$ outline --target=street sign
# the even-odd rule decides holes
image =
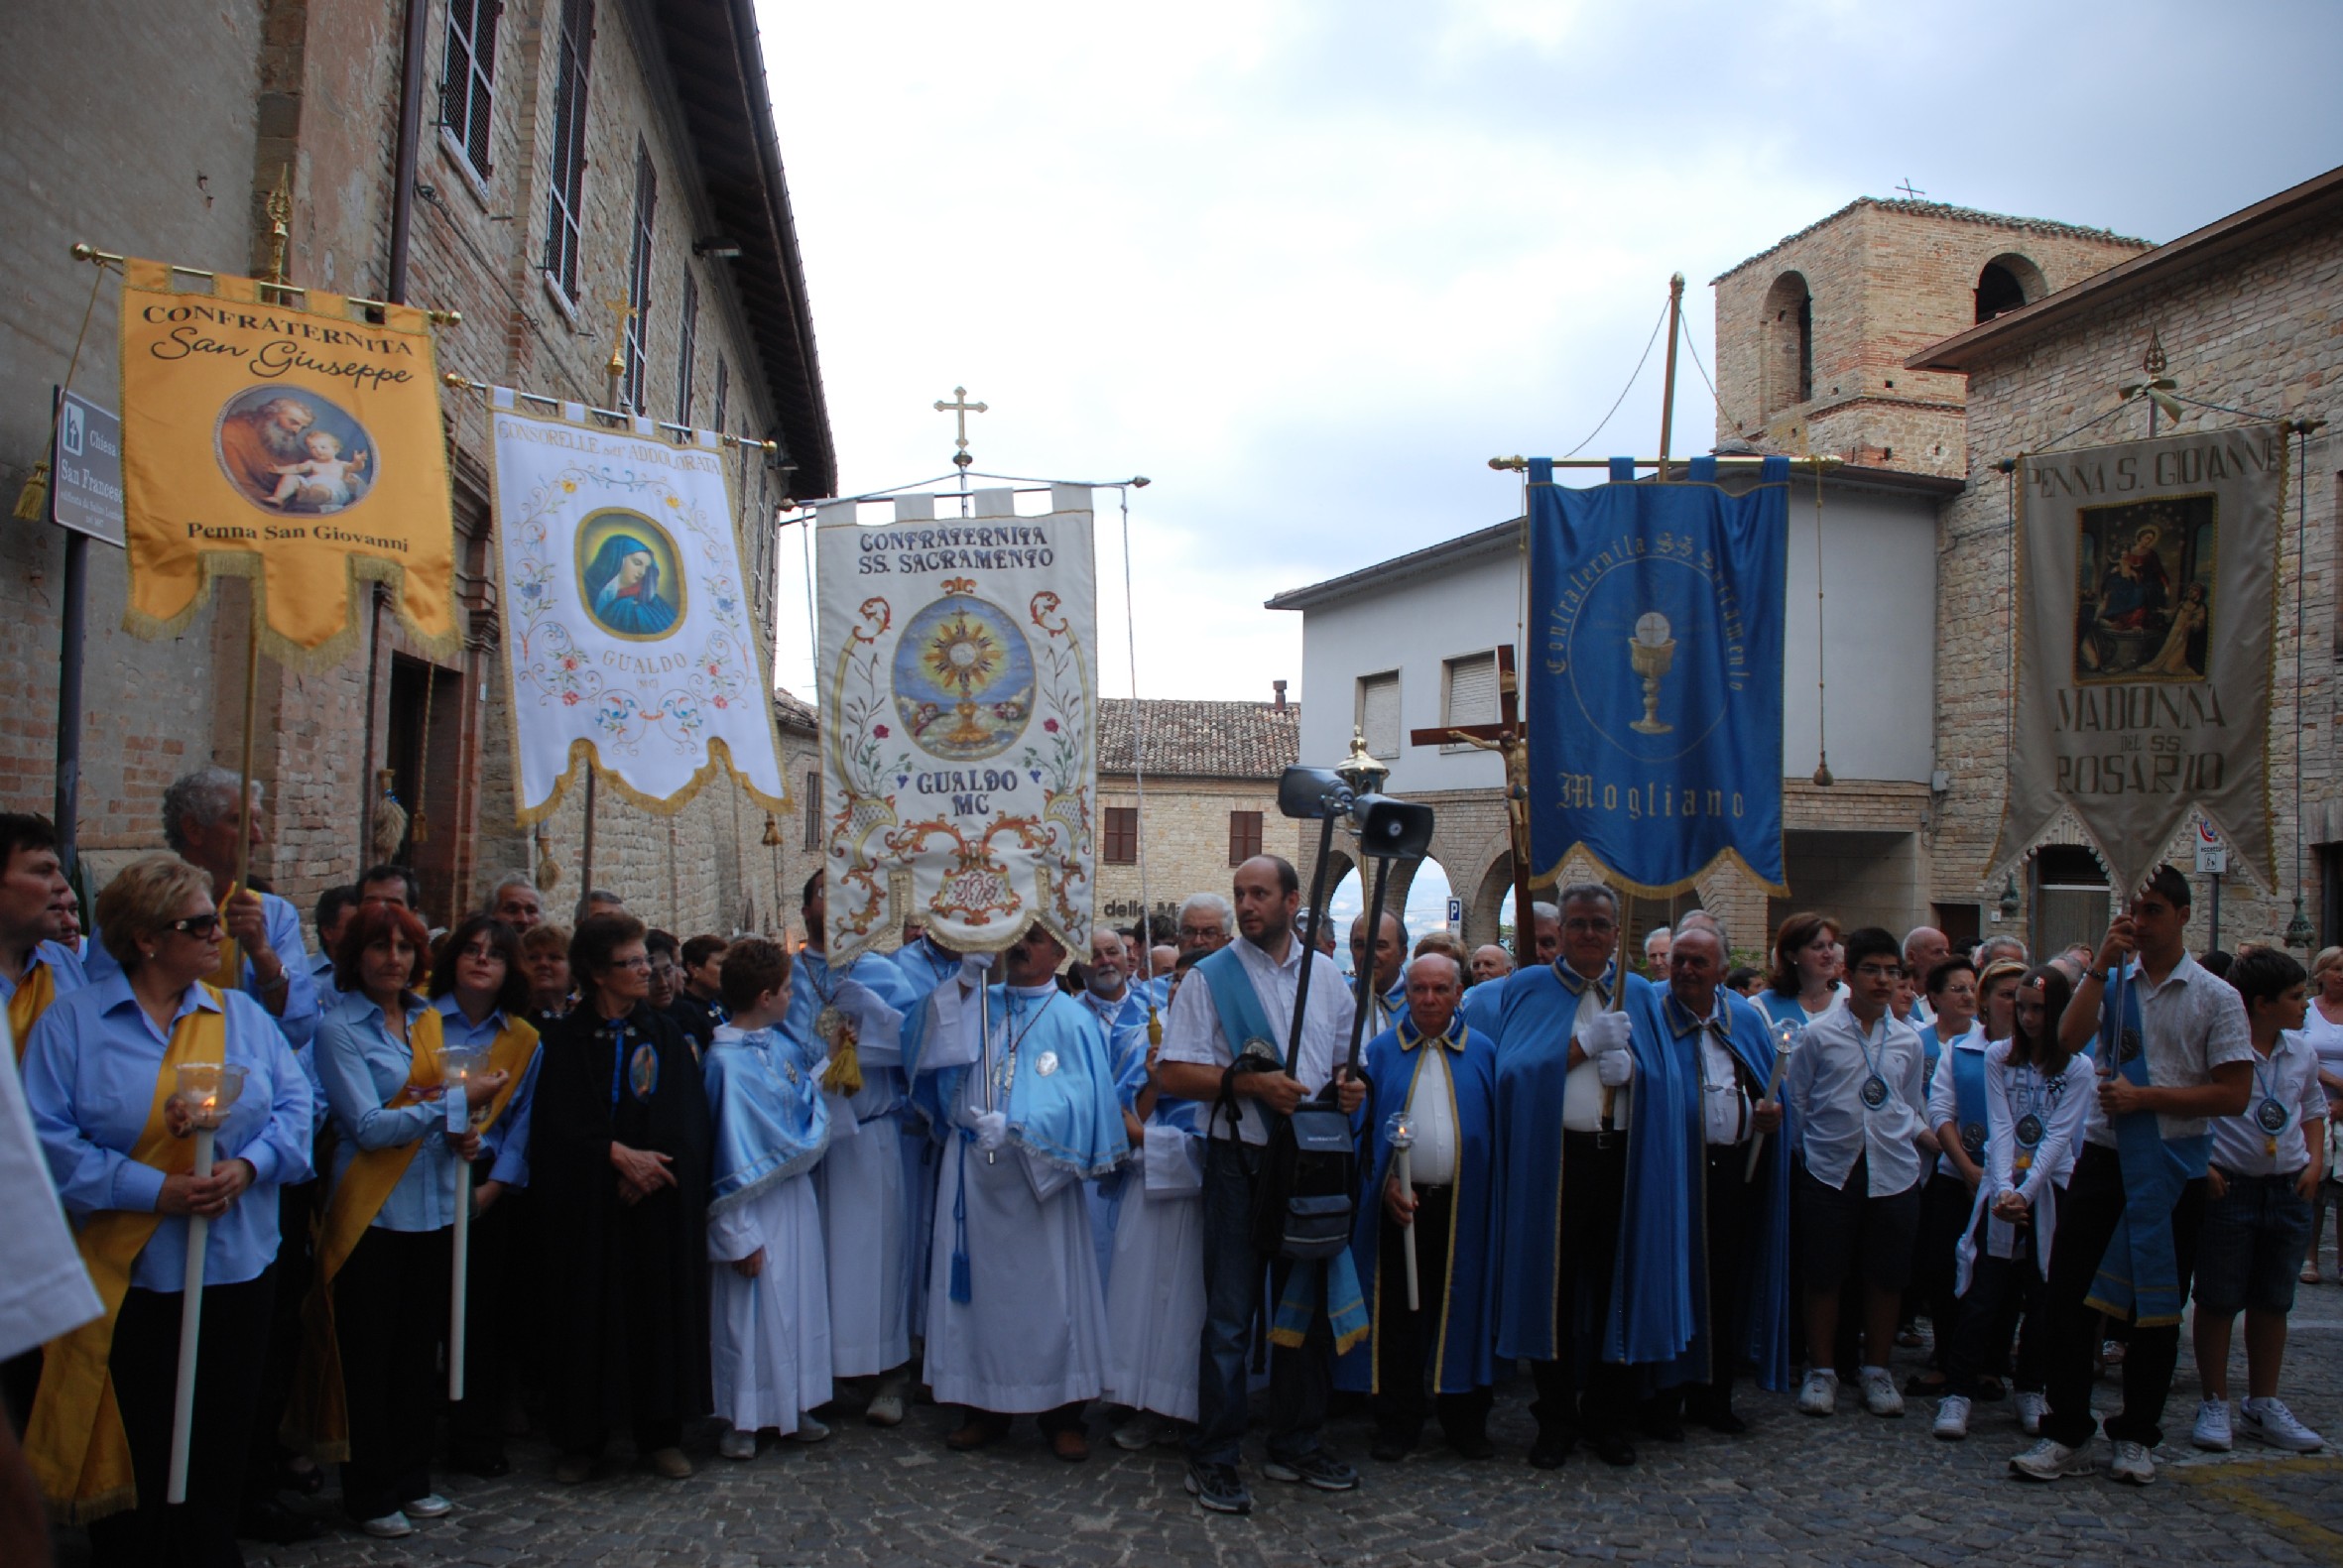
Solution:
[[[2225,843],[2210,823],[2200,817],[2197,821],[2197,831],[2195,845],[2195,870],[2201,874],[2224,875],[2227,871],[2228,850]]]
[[[69,390],[62,392],[51,468],[51,516],[57,525],[118,547],[126,546],[121,452],[122,425],[119,415]]]
[[[1461,899],[1452,895],[1446,901],[1446,923],[1452,930],[1462,926],[1463,907]]]

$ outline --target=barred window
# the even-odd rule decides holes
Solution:
[[[441,99],[440,126],[463,150],[467,164],[485,181],[493,172],[489,154],[497,27],[503,0],[449,0]]]
[[[1233,867],[1263,854],[1263,813],[1257,810],[1249,811],[1231,811],[1229,815],[1229,864]]]
[[[1136,807],[1106,806],[1103,811],[1102,859],[1107,864],[1125,865],[1136,863],[1138,856],[1138,813]]]
[[[592,37],[592,0],[562,0],[558,32],[550,203],[545,272],[570,303],[577,303],[585,144],[586,98]]]
[[[652,266],[656,235],[657,175],[647,148],[639,140],[627,302],[630,308],[625,330],[625,370],[623,392],[628,413],[644,414],[646,382],[644,359],[648,338],[647,313],[650,302]]]

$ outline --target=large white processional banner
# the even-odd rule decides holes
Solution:
[[[633,804],[664,814],[678,810],[723,766],[766,809],[785,810],[788,800],[773,719],[765,652],[754,630],[720,439],[700,431],[691,445],[673,444],[642,420],[632,429],[589,425],[581,406],[563,405],[563,419],[521,414],[506,388],[492,398],[495,510],[501,550],[503,639],[512,693],[520,822],[531,823],[552,812],[582,764]]]
[[[1001,951],[1036,919],[1077,954],[1087,954],[1092,907],[1096,786],[1095,581],[1090,489],[1054,486],[1047,515],[1016,517],[1010,490],[977,492],[971,518],[934,518],[934,496],[899,497],[892,523],[864,528],[851,501],[821,507],[817,535],[827,936],[832,965],[894,939],[906,917],[919,919],[939,943],[960,951]]]

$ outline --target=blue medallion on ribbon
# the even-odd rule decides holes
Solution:
[[[1533,861],[1540,877],[1553,876],[1573,849],[1582,847],[1614,878],[1641,896],[1663,896],[1689,889],[1718,860],[1733,860],[1776,895],[1786,895],[1782,841],[1783,677],[1788,459],[1768,457],[1756,486],[1740,497],[1717,488],[1714,458],[1692,458],[1688,482],[1633,482],[1633,465],[1614,459],[1613,482],[1584,490],[1555,486],[1550,459],[1529,462],[1532,631],[1525,660]]]

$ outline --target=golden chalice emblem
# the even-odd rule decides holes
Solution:
[[[938,687],[958,691],[955,728],[944,738],[953,745],[980,746],[990,740],[990,733],[975,722],[977,695],[992,685],[1007,663],[1003,648],[983,622],[961,611],[937,628],[925,655],[927,672]]]
[[[1657,717],[1661,678],[1670,671],[1675,645],[1668,620],[1657,610],[1641,615],[1636,623],[1634,636],[1629,642],[1632,667],[1643,680],[1644,717],[1631,723],[1630,728],[1641,734],[1658,735],[1671,732],[1673,727]]]

